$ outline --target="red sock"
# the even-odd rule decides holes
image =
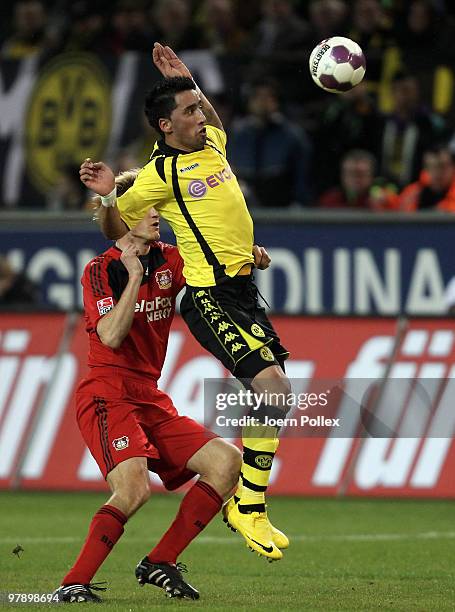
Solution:
[[[223,502],[222,498],[218,494],[211,486],[204,482],[198,481],[188,492],[182,501],[175,520],[156,546],[148,555],[149,561],[153,563],[165,562],[170,563],[176,563],[177,558],[180,554],[189,544],[205,527],[220,510]]]
[[[113,506],[106,504],[99,509],[92,519],[87,538],[74,565],[64,578],[61,585],[76,584],[88,584],[91,580],[114,546],[123,533],[124,529],[124,525],[127,521],[127,517],[118,509]]]

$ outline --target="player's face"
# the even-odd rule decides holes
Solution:
[[[160,239],[159,222],[159,216],[157,212],[153,207],[146,214],[143,220],[138,223],[132,230],[132,236],[143,240],[146,245]]]
[[[186,90],[175,95],[176,108],[172,111],[170,119],[170,129],[168,141],[171,145],[186,151],[203,150],[206,140],[206,131],[205,127],[206,119],[202,109],[199,94],[193,90]]]

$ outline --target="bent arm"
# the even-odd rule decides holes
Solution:
[[[165,78],[169,78],[179,76],[184,77],[188,77],[194,80],[189,69],[169,46],[164,46],[157,42],[155,42],[153,50],[153,59],[154,63],[157,68]],[[206,118],[208,124],[224,131],[222,123],[213,106],[202,92],[196,84],[197,91],[200,97],[202,105],[202,110]]]
[[[219,129],[224,131],[222,123],[218,115],[213,106],[207,98],[196,84],[196,87],[199,94],[202,106],[202,111],[206,118],[207,123]]]
[[[142,275],[137,274],[130,276],[127,284],[120,299],[113,309],[111,310],[98,321],[97,328],[98,335],[102,343],[113,349],[119,348],[123,341],[130,331],[134,317],[137,298],[142,279]]]
[[[122,219],[117,206],[108,207],[100,206],[97,215],[101,230],[106,239],[117,240],[124,236],[129,230],[128,226],[126,224]]]

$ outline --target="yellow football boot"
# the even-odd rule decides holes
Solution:
[[[238,506],[232,497],[223,507],[223,519],[232,530],[237,531],[243,536],[248,547],[260,555],[265,557],[270,561],[280,560],[284,555],[275,544],[273,540],[269,522],[265,512],[255,512],[244,514],[239,511]]]
[[[272,536],[272,540],[276,547],[280,549],[284,549],[288,548],[290,542],[287,536],[281,531],[272,525],[266,513],[266,517],[271,531]],[[225,504],[223,507],[223,518],[224,522],[228,523],[227,515],[236,503],[233,495]]]

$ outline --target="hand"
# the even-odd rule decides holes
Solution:
[[[115,186],[115,178],[111,168],[102,162],[94,162],[88,157],[81,165],[79,173],[81,181],[90,189],[101,196],[105,196],[112,192]]]
[[[270,265],[271,259],[265,248],[254,244],[253,249],[253,254],[255,262],[255,267],[261,270],[267,269]]]
[[[120,259],[123,264],[127,270],[129,274],[130,278],[135,277],[142,279],[144,271],[141,263],[138,257],[139,251],[137,247],[134,243],[130,243],[122,253]]]
[[[153,51],[153,62],[157,68],[165,78],[178,77],[188,77],[192,79],[191,73],[182,61],[178,57],[172,49],[168,46],[163,47],[160,43],[156,42],[155,41]]]

